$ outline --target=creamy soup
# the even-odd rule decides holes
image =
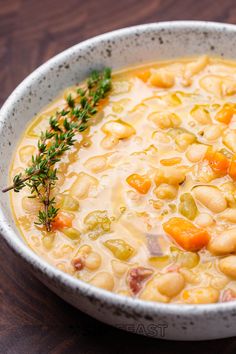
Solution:
[[[58,179],[52,193],[59,211],[50,232],[35,224],[40,206],[37,198],[33,199],[28,198],[29,192],[26,187],[18,193],[11,192],[12,208],[18,228],[29,246],[40,256],[59,269],[95,286],[120,294],[146,300],[168,303],[185,303],[198,304],[236,300],[236,107],[236,62],[204,57],[158,62],[141,67],[136,67],[112,74],[112,89],[96,116],[96,122],[83,132],[76,135],[76,141],[71,150],[66,152],[57,163]],[[31,164],[31,155],[37,154],[39,133],[47,129],[50,117],[67,105],[69,95],[76,101],[78,85],[67,89],[53,102],[35,117],[26,129],[14,156],[11,172],[11,178]]]

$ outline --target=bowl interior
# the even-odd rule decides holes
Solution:
[[[0,112],[0,190],[9,183],[8,175],[12,156],[16,145],[28,122],[63,89],[85,78],[91,69],[98,69],[108,65],[114,69],[157,60],[206,54],[228,58],[236,58],[236,46],[232,45],[236,37],[236,26],[201,22],[169,22],[156,24],[144,25],[120,30],[96,37],[73,47],[53,58],[39,68],[23,81],[7,100]],[[13,221],[10,208],[8,194],[1,194],[0,203],[0,230],[14,247],[14,238],[21,239]]]

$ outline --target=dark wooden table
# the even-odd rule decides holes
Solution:
[[[234,0],[81,0],[0,0],[0,105],[20,81],[39,65],[52,56],[72,45],[97,34],[123,27],[143,23],[170,20],[207,20],[236,23],[236,8]],[[193,354],[206,353],[222,353],[227,354],[236,353],[236,338],[207,342],[172,342],[151,339],[131,334],[109,327],[94,320],[73,308],[51,292],[30,274],[6,245],[0,242],[0,353],[4,354],[89,353],[157,353],[161,354],[185,351]]]

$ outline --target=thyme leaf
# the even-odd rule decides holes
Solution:
[[[23,188],[28,187],[30,191],[30,198],[38,198],[43,207],[38,214],[38,220],[34,224],[44,226],[48,232],[51,231],[52,224],[59,210],[55,205],[55,199],[51,197],[51,192],[55,186],[57,181],[57,169],[55,165],[59,162],[63,154],[70,150],[76,141],[76,134],[83,132],[89,127],[91,117],[97,113],[99,104],[106,96],[111,89],[111,71],[108,67],[101,72],[93,71],[84,86],[77,89],[78,97],[74,98],[69,94],[66,100],[67,103],[64,108],[49,119],[49,125],[48,129],[41,133],[38,142],[38,150],[37,154],[32,156],[31,161],[31,165],[25,169],[24,173],[20,173],[14,176],[12,185],[2,190],[4,193],[9,191],[20,192]]]

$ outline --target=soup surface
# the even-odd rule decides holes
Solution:
[[[35,224],[39,207],[38,199],[28,199],[29,192],[26,187],[19,193],[11,192],[12,207],[18,227],[27,243],[35,252],[59,269],[96,286],[124,295],[151,301],[200,304],[236,300],[236,104],[236,62],[204,57],[152,63],[143,67],[134,67],[112,75],[112,89],[106,102],[96,116],[96,123],[76,136],[76,142],[72,149],[64,154],[57,164],[58,180],[52,193],[60,210],[52,231],[48,232]],[[68,95],[76,99],[78,87],[71,87],[35,117],[27,128],[15,154],[11,172],[11,179],[30,164],[31,156],[37,153],[37,144],[40,133],[48,127],[50,117],[66,106]]]

